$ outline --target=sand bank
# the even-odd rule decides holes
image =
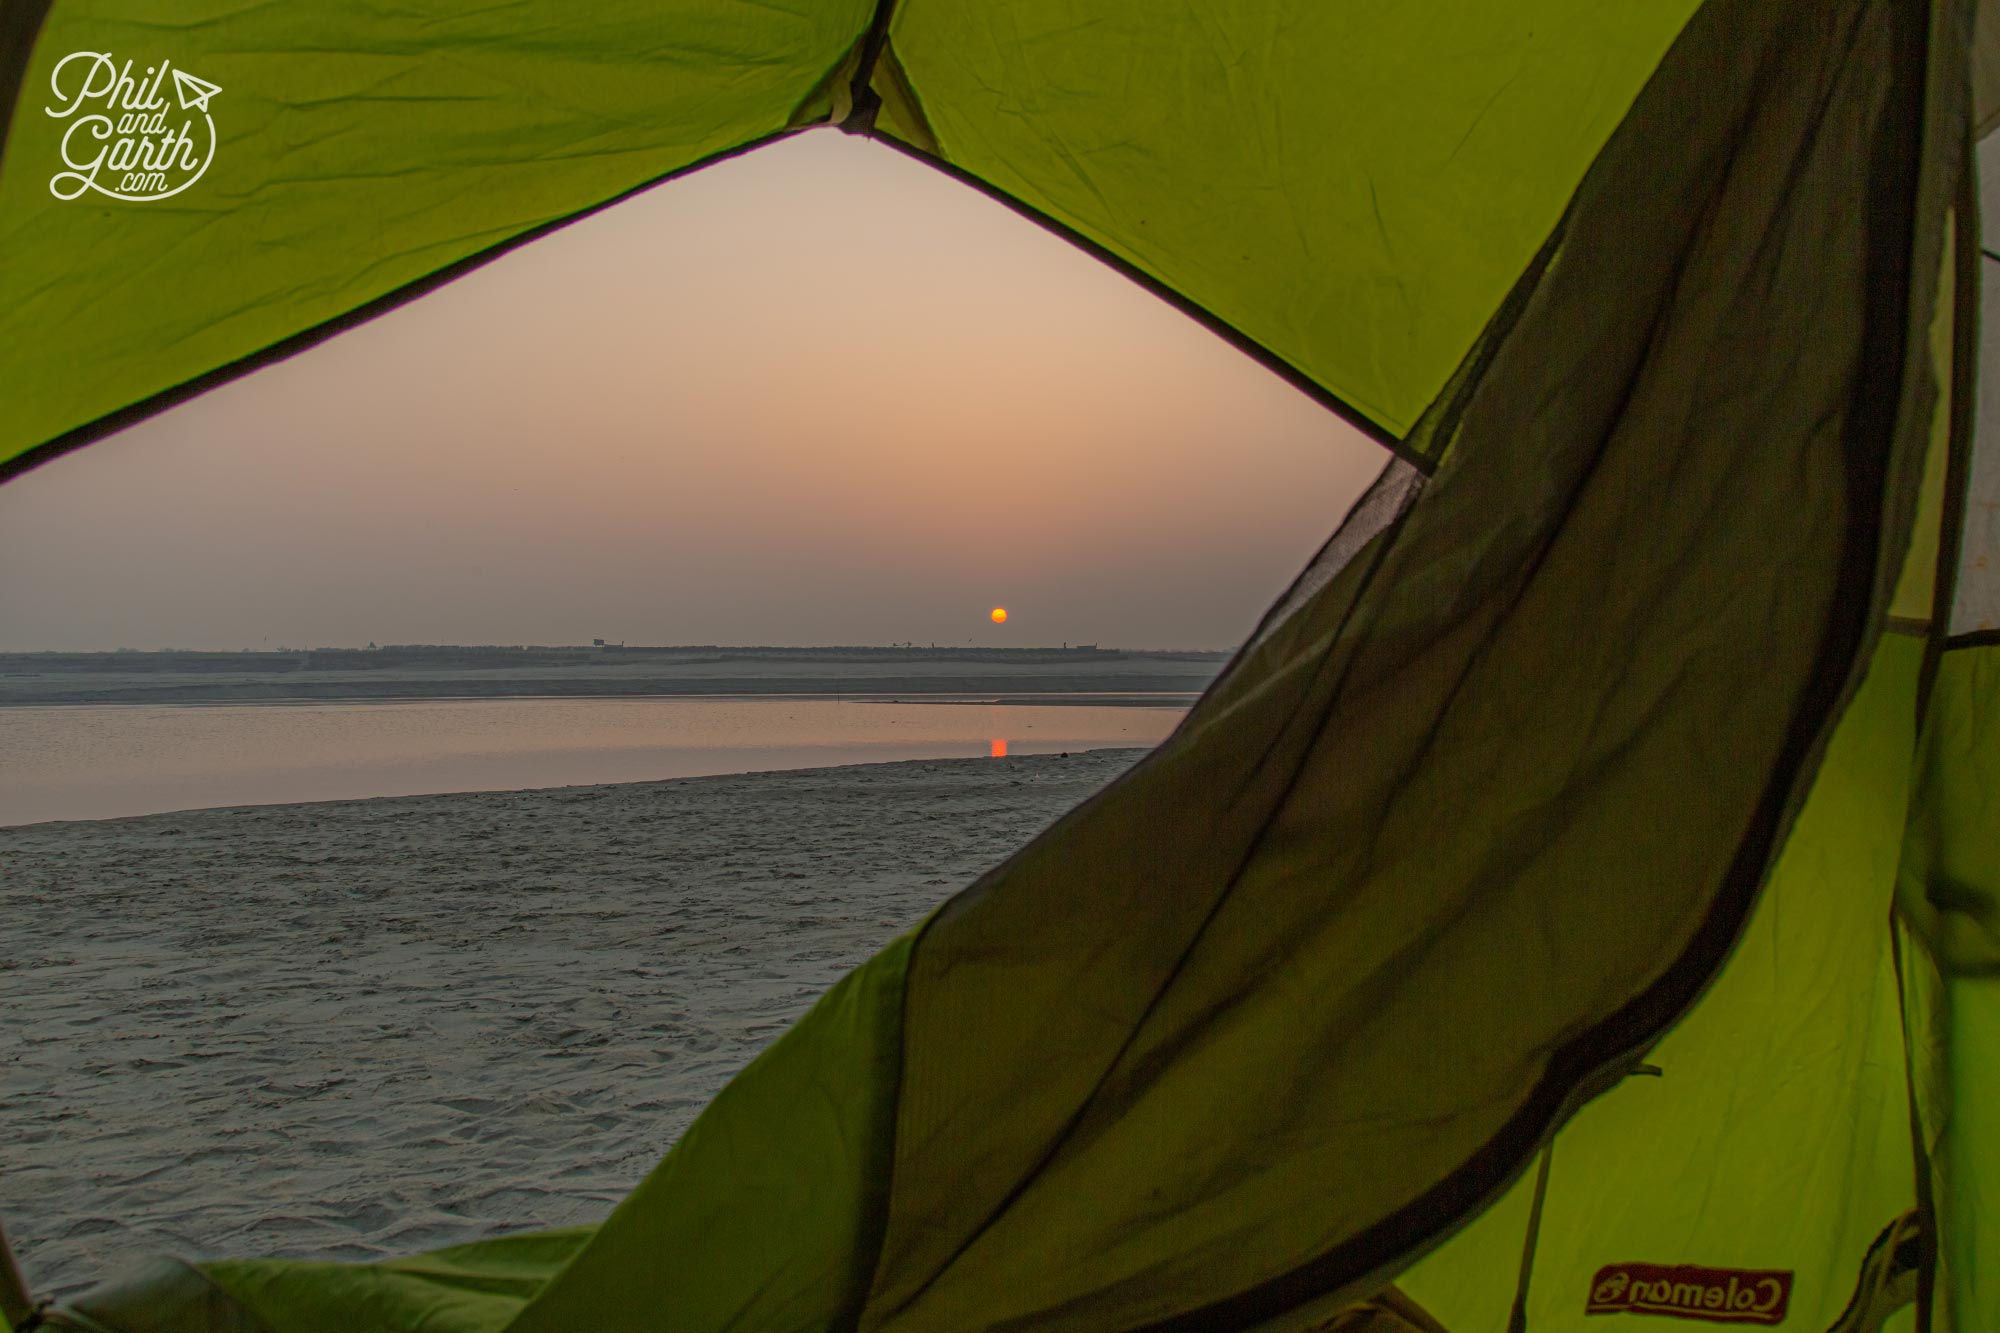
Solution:
[[[69,1289],[152,1252],[366,1259],[602,1216],[654,1163],[710,1095],[840,975],[1130,764],[1139,751],[1095,751],[1066,757],[925,761],[632,784],[242,808],[0,829],[0,1036],[11,1056],[0,1068],[0,1213],[37,1289]]]

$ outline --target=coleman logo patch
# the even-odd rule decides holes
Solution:
[[[1592,1280],[1585,1313],[1589,1315],[1624,1313],[1657,1315],[1726,1323],[1777,1325],[1787,1316],[1794,1275],[1791,1271],[1725,1269],[1686,1265],[1673,1266],[1626,1262],[1602,1267]]]

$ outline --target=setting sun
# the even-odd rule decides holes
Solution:
[[[1008,617],[1008,611],[1003,607],[995,607],[989,615],[994,624],[1004,624]]]

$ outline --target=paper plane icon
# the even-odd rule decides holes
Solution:
[[[171,70],[180,104],[183,109],[192,109],[207,113],[209,99],[222,90],[218,86],[176,68]]]

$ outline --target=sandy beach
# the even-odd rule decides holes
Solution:
[[[908,762],[630,784],[240,808],[0,829],[0,903],[10,946],[0,965],[0,1141],[0,1214],[37,1289],[72,1290],[152,1252],[366,1259],[601,1217],[652,1165],[714,1091],[839,976],[1138,758],[1138,750],[1100,750],[1060,757]]]

